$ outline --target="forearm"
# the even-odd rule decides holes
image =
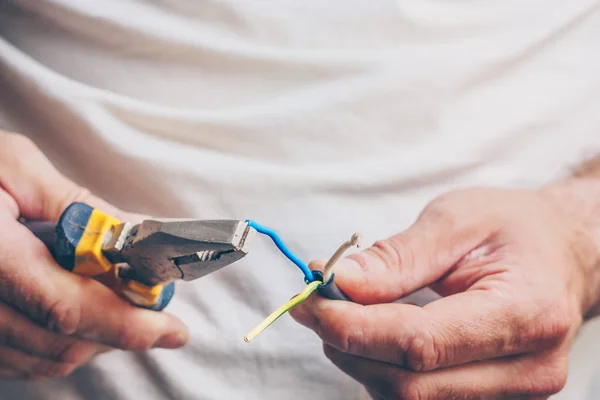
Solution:
[[[583,162],[574,168],[572,173],[572,177],[567,179],[565,184],[568,191],[572,197],[572,212],[579,216],[583,224],[591,236],[600,253],[600,154]]]
[[[585,287],[587,295],[582,304],[584,314],[589,318],[600,314],[600,154],[583,162],[574,168],[570,177],[555,183],[543,189],[542,192],[549,195],[553,202],[564,211],[566,215],[580,227],[572,240],[577,240],[578,244],[574,247],[579,253],[575,255],[588,261],[580,264],[589,266],[584,272],[585,281],[580,284]]]

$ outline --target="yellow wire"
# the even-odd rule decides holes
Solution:
[[[254,339],[274,322],[284,314],[307,299],[322,283],[321,281],[313,281],[306,286],[299,294],[295,296],[272,313],[253,329],[244,337],[244,341],[248,343]]]

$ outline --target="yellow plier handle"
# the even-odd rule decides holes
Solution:
[[[121,223],[118,219],[88,205],[83,203],[72,203],[63,213],[57,223],[26,223],[30,230],[44,242],[51,252],[59,265],[63,268],[77,274],[93,278],[109,287],[135,305],[155,310],[161,310],[168,305],[174,293],[174,283],[149,286],[131,279],[124,279],[119,276],[119,263],[109,260],[104,251],[105,246],[116,232]]]

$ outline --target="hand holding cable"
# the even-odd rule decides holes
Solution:
[[[324,271],[311,271],[308,265],[292,252],[283,242],[277,233],[273,230],[257,223],[251,220],[247,221],[249,227],[254,229],[258,232],[271,238],[279,250],[303,272],[307,286],[299,293],[272,313],[264,320],[247,334],[244,338],[245,342],[250,342],[284,314],[308,299],[313,292],[318,291],[324,296],[333,300],[350,300],[335,284],[334,279],[333,268],[345,251],[354,246],[360,247],[361,234],[356,233],[347,241],[340,246],[327,262]]]
[[[98,282],[66,271],[58,265],[46,247],[18,219],[22,217],[33,220],[56,221],[66,207],[74,201],[83,201],[125,221],[140,221],[142,217],[120,211],[60,175],[34,144],[23,136],[0,132],[0,219],[2,226],[0,233],[0,337],[0,379],[25,379],[67,375],[97,355],[115,348],[140,351],[153,347],[176,348],[186,344],[188,336],[187,328],[179,319],[166,313],[159,313],[135,307]]]
[[[561,182],[538,191],[486,189],[465,189],[446,194],[432,202],[409,229],[345,259],[338,264],[337,285],[356,302],[331,301],[315,295],[290,312],[297,321],[315,331],[323,341],[326,355],[342,370],[366,386],[375,399],[445,399],[450,398],[479,399],[545,398],[559,391],[565,383],[569,347],[584,318],[600,301],[600,179],[585,178]],[[410,304],[399,304],[394,301],[428,285],[444,297],[421,308]]]

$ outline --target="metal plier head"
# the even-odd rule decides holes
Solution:
[[[235,220],[178,220],[157,219],[145,221],[136,225],[125,223],[116,226],[103,247],[104,254],[114,263],[126,263],[127,265],[119,269],[119,275],[124,278],[136,280],[147,285],[161,284],[181,279],[189,281],[205,276],[244,257],[248,253],[254,232],[245,221]]]

